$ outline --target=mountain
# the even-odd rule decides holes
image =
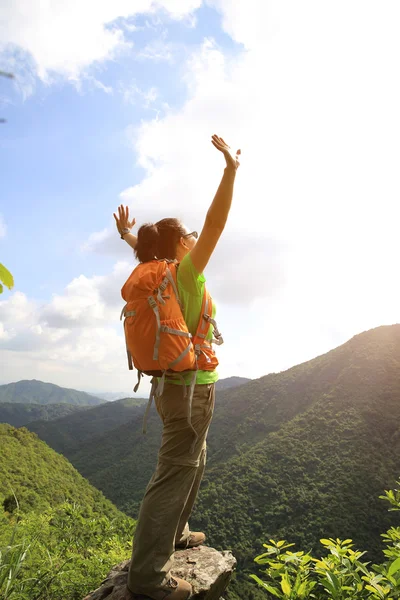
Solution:
[[[16,429],[6,424],[0,424],[0,533],[1,567],[8,577],[0,577],[0,597],[4,598],[61,600],[82,598],[101,581],[113,565],[129,557],[133,530],[135,523],[123,514],[97,490],[85,480],[65,458],[57,454],[35,435],[24,428]]]
[[[58,452],[62,453],[68,457],[82,444],[86,442],[90,447],[93,439],[125,423],[129,423],[137,415],[142,415],[147,400],[143,398],[125,398],[125,399],[108,402],[98,406],[91,407],[86,410],[66,415],[60,418],[50,421],[41,420],[28,423],[27,427]]]
[[[21,427],[33,421],[41,420],[48,421],[71,414],[78,411],[84,410],[88,407],[68,404],[48,404],[44,405],[38,404],[25,404],[16,402],[14,403],[0,403],[0,423],[7,423],[15,427]]]
[[[100,398],[109,402],[122,399],[129,397],[130,393],[131,392],[106,392],[102,393],[98,393],[94,394],[96,396]]]
[[[80,445],[86,442],[91,445],[93,439],[121,425],[137,420],[140,430],[144,406],[148,399],[142,398],[126,398],[105,403],[100,406],[90,408],[86,414],[71,414],[53,420],[43,419],[27,423],[29,429],[34,432],[54,449],[70,458]],[[244,378],[236,377],[219,380],[217,386],[224,388],[232,388],[243,383]]]
[[[119,516],[119,511],[102,494],[84,479],[65,457],[59,455],[49,447],[33,433],[24,428],[17,429],[7,424],[0,424],[0,512],[7,503],[13,504],[14,493],[22,512],[26,513],[33,509],[44,509],[69,499],[83,507],[105,512],[108,516]]]
[[[83,392],[72,389],[62,387],[49,383],[42,382],[37,380],[23,380],[9,384],[0,385],[0,403],[12,403],[37,404],[60,404],[87,405],[97,405],[103,403],[104,400]]]
[[[367,560],[381,559],[382,542],[379,534],[400,521],[398,514],[388,513],[386,506],[378,498],[384,490],[394,486],[400,470],[400,325],[379,328],[357,335],[348,342],[326,354],[279,374],[272,374],[244,386],[248,401],[246,406],[241,396],[232,394],[231,398],[221,397],[210,438],[211,458],[192,524],[210,532],[209,542],[217,547],[231,542],[242,567],[252,565],[252,559],[268,538],[285,539],[296,543],[298,549],[316,548],[319,538],[352,538],[357,548],[368,550]]]
[[[394,486],[400,470],[400,324],[364,332],[332,351],[281,373],[271,374],[238,387],[218,393],[214,417],[209,436],[209,460],[202,488],[192,521],[192,527],[206,529],[210,543],[217,548],[232,548],[239,559],[241,568],[247,568],[268,538],[285,538],[296,543],[299,549],[316,548],[321,537],[352,537],[357,547],[370,550],[369,559],[378,557],[382,547],[380,536],[399,515],[388,512],[378,497],[384,490]],[[158,415],[152,410],[146,437],[141,434],[142,415],[139,411],[130,421],[78,447],[68,456],[75,466],[122,509],[135,516],[145,488],[155,466],[161,431]]]
[[[216,391],[220,391],[240,386],[252,380],[244,377],[232,376],[224,379],[220,379],[216,384]]]

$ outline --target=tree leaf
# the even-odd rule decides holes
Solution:
[[[391,564],[388,570],[388,575],[391,576],[395,573],[400,570],[400,557],[399,557]]]
[[[0,263],[0,280],[10,291],[14,285],[14,280],[12,275],[4,265]]]
[[[300,585],[297,591],[297,594],[299,598],[304,598],[307,591],[307,581],[303,581]]]
[[[291,592],[291,587],[287,574],[282,575],[281,586],[283,593],[287,596],[289,596]]]
[[[250,577],[256,581],[259,585],[265,589],[270,593],[279,598],[281,598],[282,597],[280,593],[274,588],[268,584],[263,581],[255,575],[251,573]]]

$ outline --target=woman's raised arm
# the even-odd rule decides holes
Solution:
[[[212,135],[212,142],[215,147],[224,154],[226,165],[220,184],[206,216],[205,222],[198,241],[190,252],[191,259],[195,268],[199,273],[203,272],[213,252],[224,229],[230,209],[233,195],[234,183],[237,169],[240,165],[239,158],[242,150],[237,150],[236,155],[233,155],[230,148],[223,139],[216,135]]]

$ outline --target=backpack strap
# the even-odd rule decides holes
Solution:
[[[217,323],[216,323],[215,319],[214,319],[207,315],[204,315],[204,318],[212,325],[213,329],[213,338],[210,343],[214,343],[217,345],[222,345],[224,342],[223,338],[221,334],[218,329]]]
[[[133,390],[135,394],[138,390],[141,382],[141,379],[144,375],[142,371],[140,370],[137,371],[138,375],[138,380]]]
[[[172,369],[173,369],[175,365],[179,363],[188,353],[192,347],[192,342],[190,341],[188,345],[184,351],[171,363],[169,364],[169,368]],[[192,337],[190,333],[189,335],[190,339]]]
[[[125,329],[126,318],[130,316],[134,316],[136,315],[136,311],[125,311],[127,305],[126,303],[122,309],[120,316],[120,322],[122,319],[124,315],[124,318],[125,316],[123,325],[125,338],[126,350],[127,354],[128,366],[129,370],[133,370],[133,366],[132,357],[127,343],[126,328]]]
[[[204,292],[200,317],[194,340],[194,344],[196,355],[199,356],[202,352],[201,347],[209,347],[213,343],[219,345],[223,344],[223,339],[221,334],[218,329],[216,321],[212,317],[212,299],[207,289],[205,288]],[[211,341],[206,340],[210,327],[212,325],[214,337]]]
[[[155,395],[158,383],[156,377],[153,377],[151,381],[151,389],[147,406],[145,412],[143,422],[143,428],[142,430],[144,435],[147,431],[147,421],[152,402]]]
[[[168,280],[172,287],[176,297],[178,303],[181,309],[182,309],[182,305],[178,291],[175,279],[172,274],[170,269],[167,266],[166,275],[166,279]],[[176,276],[176,270],[175,272],[175,278]]]
[[[153,296],[148,296],[148,302],[150,306],[154,312],[157,322],[156,339],[154,347],[153,356],[153,360],[156,361],[158,360],[158,356],[160,341],[161,324],[160,315],[157,303]]]

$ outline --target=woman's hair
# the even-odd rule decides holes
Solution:
[[[148,223],[141,226],[138,231],[135,253],[136,257],[141,263],[150,261],[156,258],[174,260],[176,257],[176,249],[180,238],[186,234],[186,232],[181,222],[175,218],[165,218],[154,224]]]

